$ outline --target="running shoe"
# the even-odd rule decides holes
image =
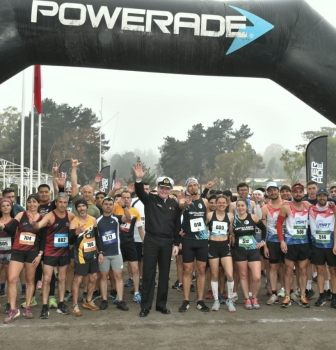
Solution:
[[[300,300],[300,296],[299,298],[296,293],[292,292],[290,295],[290,297],[291,301],[295,302],[299,304]]]
[[[179,285],[179,281],[177,279],[173,285],[172,284],[172,289],[177,289]]]
[[[36,285],[36,289],[39,290],[43,289],[42,288],[42,281],[39,280]]]
[[[56,311],[57,313],[61,314],[66,315],[70,314],[70,310],[68,309],[67,305],[61,302],[58,305],[58,307]]]
[[[319,296],[318,300],[315,302],[315,306],[322,307],[324,304],[325,306],[326,300],[326,298],[324,297]]]
[[[67,291],[66,291],[64,299],[65,302],[67,302],[71,300],[72,300],[73,295],[72,294],[71,292]]]
[[[208,290],[206,294],[205,299],[212,299],[213,297],[213,295],[212,290]]]
[[[18,318],[16,317],[20,316],[20,310],[18,309],[10,309],[7,316],[6,317],[4,321],[5,324],[8,324],[13,322],[15,318]]]
[[[218,311],[220,309],[220,305],[219,300],[215,300],[211,309],[213,311]]]
[[[94,290],[92,298],[93,302],[94,301],[100,298],[101,298],[101,296],[100,291],[96,290]]]
[[[249,299],[245,299],[245,306],[244,304],[245,309],[250,310],[252,310],[252,304],[251,299],[247,298]]]
[[[335,308],[336,310],[336,298],[333,298],[331,301],[330,307],[333,308]]]
[[[117,305],[119,301],[118,298],[118,296],[115,296],[117,297],[113,300],[113,304]]]
[[[282,287],[279,291],[277,295],[279,297],[284,298],[285,296],[285,289]]]
[[[196,308],[201,311],[204,312],[208,312],[210,311],[209,307],[207,307],[203,300],[199,300],[198,302],[197,300]]]
[[[183,286],[184,285],[180,284],[179,285],[176,289],[179,291],[183,291]]]
[[[312,289],[308,290],[306,288],[305,294],[307,299],[310,300],[312,299],[315,294],[315,293]]]
[[[326,297],[326,301],[331,301],[332,299],[332,293],[330,289],[324,291]]]
[[[57,308],[58,304],[57,306],[57,301],[55,297],[53,296],[51,297],[49,297],[49,301],[48,305],[49,303],[49,307],[50,309],[53,308]]]
[[[235,312],[236,310],[234,302],[230,299],[227,299],[226,301],[226,305],[228,309],[229,312]]]
[[[108,306],[108,301],[106,300],[102,300],[100,306],[99,305],[100,310],[106,310]]]
[[[95,305],[94,301],[87,301],[82,304],[83,307],[92,311],[100,310],[99,309],[99,307]]]
[[[112,291],[111,289],[109,296],[111,297],[109,298],[115,299],[117,296],[117,292],[114,288]]]
[[[316,276],[312,278],[312,282],[317,283],[317,276]]]
[[[117,308],[123,311],[128,311],[129,309],[125,302],[123,301],[118,301],[117,306],[116,304],[116,308]]]
[[[131,278],[129,278],[124,284],[125,287],[130,287],[134,285],[133,279]]]
[[[26,319],[30,319],[34,318],[33,314],[32,314],[30,306],[28,307],[27,307],[24,309],[23,316],[25,316]]]
[[[1,298],[6,296],[6,292],[2,290],[0,290],[0,298]]]
[[[6,303],[5,312],[5,314],[8,314],[10,309],[10,303]]]
[[[287,307],[291,306],[291,298],[288,296],[286,296],[283,300],[281,304],[281,307],[284,308],[289,308]],[[294,294],[293,292],[292,294]]]
[[[251,300],[253,310],[254,309],[260,309],[260,306],[257,298],[252,298]]]
[[[268,301],[265,303],[268,305],[274,305],[279,302],[279,299],[277,295],[276,294],[272,294],[272,295]]]
[[[232,298],[231,299],[235,302],[239,301],[238,300],[238,296],[237,292],[233,292],[232,294]]]
[[[222,304],[224,304],[225,303],[227,298],[225,298],[225,296],[223,294],[219,294],[218,299],[219,299],[219,303]]]
[[[82,302],[86,302],[87,300],[87,292],[83,292],[82,297]]]
[[[37,304],[36,299],[34,296],[31,300],[31,302],[30,307],[38,305]],[[26,308],[26,302],[25,302],[21,304],[21,308]]]
[[[82,314],[79,308],[78,304],[77,304],[73,306],[72,314],[76,317],[78,317],[82,316]]]
[[[190,308],[190,304],[188,300],[184,300],[181,306],[178,311],[181,312],[185,312]]]
[[[47,307],[43,306],[40,314],[40,319],[48,319],[50,314],[49,311],[49,309]]]
[[[299,305],[300,305],[305,308],[309,308],[310,306],[308,299],[306,296],[302,296],[300,300]]]
[[[192,283],[190,287],[190,292],[196,292],[196,291],[195,287]]]
[[[141,296],[139,292],[138,292],[136,293],[135,293],[133,297],[133,301],[138,302],[136,303],[141,304]]]

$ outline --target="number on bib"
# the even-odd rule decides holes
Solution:
[[[325,244],[329,244],[330,242],[330,232],[321,231],[317,231],[316,234],[316,243]]]
[[[253,236],[244,236],[239,238],[239,247],[245,248],[246,249],[250,249],[255,248],[254,239],[253,241]]]
[[[36,234],[28,232],[21,232],[20,235],[19,243],[23,245],[28,245],[33,246],[35,242],[36,238]]]
[[[117,241],[116,236],[114,229],[110,231],[104,232],[102,233],[102,237],[103,245],[107,245],[118,242]]]
[[[84,241],[83,249],[85,253],[92,252],[92,251],[96,251],[96,243],[95,238],[89,238],[91,239],[87,239],[85,243]]]
[[[293,238],[296,239],[302,239],[306,238],[306,226],[294,226],[294,231]]]
[[[204,223],[203,218],[194,218],[196,219],[191,219],[190,222],[191,231],[193,232],[197,232],[205,230],[204,229]]]
[[[1,237],[0,240],[0,250],[11,250],[12,243],[11,242],[11,238],[9,237]]]
[[[56,233],[55,232],[54,239],[54,247],[59,248],[63,248],[68,247],[68,234]]]
[[[228,227],[227,222],[213,221],[212,229],[212,233],[216,235],[220,235],[225,236],[228,234]]]

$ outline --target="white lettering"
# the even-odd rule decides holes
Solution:
[[[116,7],[114,12],[112,16],[111,17],[108,9],[107,6],[102,6],[99,10],[96,16],[92,5],[87,5],[88,12],[92,25],[93,28],[97,28],[100,24],[101,21],[104,16],[106,23],[108,29],[113,29],[113,28],[120,13],[122,9],[121,7]]]
[[[200,33],[200,18],[197,14],[185,13],[177,13],[175,16],[174,21],[175,19],[174,26],[174,34],[179,34],[180,28],[193,28],[194,30],[194,35],[199,37]],[[180,20],[183,18],[189,18],[194,20],[194,22],[184,22]]]
[[[244,23],[232,23],[232,21],[245,21],[246,23],[246,17],[244,16],[226,16],[226,37],[233,38],[237,37],[238,38],[247,38],[247,33],[245,32],[240,32],[238,31],[232,32],[232,30],[241,29],[246,29],[246,24]]]
[[[217,15],[202,15],[201,18],[201,36],[215,37],[219,37],[224,35],[225,31],[225,21],[224,17]],[[219,30],[217,31],[208,31],[207,28],[207,22],[210,20],[219,22]]]
[[[161,30],[162,32],[166,34],[170,34],[170,32],[167,28],[167,26],[171,25],[173,22],[173,18],[174,20],[172,13],[171,13],[167,11],[159,11],[147,10],[146,25],[146,32],[151,32],[152,28],[152,20],[154,21]],[[153,16],[164,16],[168,18],[166,19],[153,19]]]
[[[57,3],[53,1],[48,1],[34,0],[32,4],[31,21],[33,23],[37,23],[37,18],[38,10],[39,6],[48,7],[48,6],[52,8],[51,10],[39,10],[40,12],[43,16],[55,16],[58,12],[58,10],[59,8]]]
[[[129,24],[129,22],[142,23],[144,23],[144,17],[134,16],[130,16],[130,14],[145,15],[146,11],[141,9],[124,8],[123,10],[122,19],[121,29],[123,30],[138,31],[143,32],[144,30],[144,26],[137,25],[133,25]]]
[[[62,24],[67,25],[76,26],[80,26],[84,24],[86,20],[86,16],[87,10],[86,12],[86,7],[82,4],[65,3],[60,6],[59,11],[59,19]],[[78,19],[66,19],[65,16],[65,11],[67,8],[72,9],[76,9],[80,10],[80,18]]]

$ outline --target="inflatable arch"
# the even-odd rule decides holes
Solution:
[[[289,91],[336,124],[336,29],[314,10],[303,0],[260,1],[152,0],[1,0],[0,5],[0,84],[32,64],[100,68],[182,74],[269,78]]]

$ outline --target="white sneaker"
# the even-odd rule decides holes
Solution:
[[[279,299],[277,295],[273,294],[272,295],[268,301],[265,303],[268,305],[273,305],[279,302]]]
[[[234,303],[231,299],[227,299],[226,304],[228,308],[228,311],[231,312],[235,312],[236,310]]]
[[[220,304],[218,300],[215,300],[214,302],[211,310],[214,311],[218,311],[220,308]]]
[[[282,287],[279,291],[277,295],[279,297],[284,298],[285,296],[285,289]]]
[[[238,294],[235,292],[232,293],[232,298],[231,298],[234,302],[238,301]]]

